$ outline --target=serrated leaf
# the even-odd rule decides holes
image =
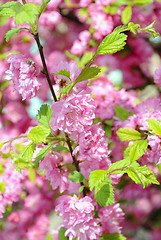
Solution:
[[[125,160],[116,161],[118,162],[112,163],[112,165],[108,168],[107,172],[110,173],[111,172],[113,173],[111,174],[116,173],[115,170],[122,169],[122,173],[123,172],[125,172],[127,171],[122,168],[124,168],[128,166],[128,164],[129,166],[131,162],[127,159],[123,159]]]
[[[91,192],[95,186],[99,185],[106,179],[107,175],[107,171],[103,170],[94,170],[96,171],[92,171],[89,176],[89,185]]]
[[[112,33],[105,37],[99,46],[96,53],[98,55],[112,54],[117,52],[123,49],[126,43],[127,37],[127,35],[126,34],[115,31],[112,32]]]
[[[37,167],[39,166],[39,161],[41,160],[42,161],[45,157],[47,154],[52,148],[55,143],[53,143],[44,148],[40,150],[40,151],[37,155],[34,162]]]
[[[59,231],[58,238],[60,240],[68,240],[68,238],[69,237],[65,236],[66,229],[63,227],[61,227]]]
[[[124,121],[124,120],[128,120],[127,119],[130,115],[125,108],[124,108],[120,106],[114,106],[115,114],[116,116],[120,118],[120,119]]]
[[[76,183],[80,183],[87,180],[85,178],[80,172],[76,171],[72,171],[74,172],[69,173],[68,177],[71,181]]]
[[[118,130],[116,131],[118,132],[116,132],[119,137],[122,141],[126,141],[137,140],[142,138],[142,135],[140,134],[141,133],[133,129],[125,128],[127,129],[121,128]]]
[[[148,121],[149,129],[154,133],[159,136],[161,136],[161,125],[157,120],[153,119],[149,119]]]
[[[103,234],[101,237],[102,240],[126,240],[127,238],[121,234],[115,233],[111,233],[113,234],[107,233],[109,234]]]
[[[141,140],[135,141],[132,145],[131,143],[125,151],[125,155],[127,155],[123,157],[127,158],[128,157],[131,163],[132,162],[133,162],[139,159],[144,153],[147,149],[148,145],[148,141],[147,139],[145,140]]]
[[[87,68],[82,70],[82,71],[75,81],[76,81],[76,83],[90,79],[94,78],[95,77],[100,73],[100,69],[97,67],[91,67]]]
[[[0,6],[0,15],[5,16],[11,17],[15,17],[17,12],[18,11],[20,10],[22,6],[21,3],[13,1],[9,2],[8,2]]]
[[[57,146],[53,148],[53,151],[61,151],[70,152],[69,149],[61,145],[55,145]]]
[[[105,180],[104,182],[96,186],[95,187],[95,195],[96,203],[100,203],[98,204],[103,207],[110,205],[113,205],[111,204],[115,203],[114,195],[114,191],[112,185],[113,184],[107,183]]]
[[[39,19],[42,13],[45,9],[47,5],[51,0],[43,0],[43,2],[40,7],[38,14],[38,17]]]
[[[28,161],[31,161],[34,151],[36,147],[36,144],[35,144],[32,142],[26,146],[22,152],[21,151],[20,157]]]
[[[60,70],[60,71],[56,73],[52,73],[52,75],[55,75],[53,76],[58,75],[62,75],[69,78],[70,80],[70,71],[68,71],[64,69]]]
[[[122,12],[121,16],[121,20],[123,24],[127,24],[131,19],[132,15],[132,8],[130,5],[126,7],[125,8]]]
[[[13,35],[18,34],[16,33],[20,33],[18,32],[24,28],[12,28],[12,29],[8,31],[5,35],[6,42],[9,42]]]
[[[28,135],[28,139],[33,141],[35,143],[41,143],[46,141],[46,137],[49,135],[50,131],[50,129],[45,127],[46,126],[40,125],[38,126],[37,126],[30,130],[29,134]]]
[[[154,173],[146,166],[142,166],[144,167],[130,168],[129,167],[126,171],[129,177],[137,184],[142,184],[143,188],[147,187],[149,183],[150,185],[151,183],[155,184],[160,185],[160,184],[157,180]]]
[[[21,9],[18,9],[20,10],[16,12],[15,19],[15,24],[18,25],[23,25],[24,23],[33,24],[35,23],[36,19],[36,14],[40,13],[39,12],[39,8],[40,6],[36,4],[31,3],[27,3],[24,5],[22,5]]]
[[[45,126],[45,127],[50,129],[50,127],[49,122],[52,117],[52,111],[50,106],[46,104],[45,104],[41,106],[39,111],[38,112],[37,117],[39,124]]]

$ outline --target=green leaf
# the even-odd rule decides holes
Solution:
[[[79,191],[80,193],[84,191],[83,190],[85,186],[83,185],[79,187]]]
[[[1,182],[0,183],[0,192],[3,194],[5,190],[5,182],[3,181]]]
[[[18,32],[24,28],[12,28],[12,29],[8,31],[5,35],[6,42],[9,42],[13,35],[18,34],[16,33],[20,33]]]
[[[70,152],[69,149],[61,145],[55,145],[57,146],[53,148],[53,151],[61,151]]]
[[[120,118],[120,119],[124,121],[124,120],[128,120],[127,119],[130,115],[125,108],[124,108],[120,106],[114,106],[115,114],[116,116]]]
[[[95,186],[99,185],[106,179],[107,175],[107,171],[103,170],[94,170],[96,171],[92,171],[90,174],[89,179],[89,185],[91,192]]]
[[[85,64],[87,64],[94,55],[94,52],[86,52],[83,56],[78,64],[79,69],[80,68],[84,68]]]
[[[88,67],[90,68],[83,69],[79,76],[77,78],[74,82],[75,84],[79,82],[94,78],[95,77],[100,73],[100,69],[97,67]]]
[[[53,76],[58,75],[62,75],[69,78],[70,80],[70,71],[68,71],[64,69],[62,70],[60,70],[60,71],[56,73],[52,73],[52,75],[55,75]]]
[[[0,150],[2,148],[5,143],[6,142],[0,142]]]
[[[114,195],[114,191],[112,186],[113,185],[108,182],[105,181],[100,184],[96,186],[95,187],[95,197],[97,204],[98,202],[100,206],[105,207],[105,206],[112,205],[114,203],[115,203]],[[107,181],[110,180],[112,179],[107,179]]]
[[[45,127],[50,129],[50,127],[49,122],[52,117],[52,111],[50,106],[46,104],[44,104],[44,106],[43,104],[38,112],[37,117],[39,124],[45,126]]]
[[[137,184],[142,184],[143,188],[147,187],[149,183],[150,185],[151,183],[155,184],[160,185],[160,184],[157,180],[154,173],[145,165],[146,166],[133,168],[128,168],[126,171],[129,177]]]
[[[34,24],[36,20],[36,14],[40,13],[39,12],[39,10],[40,6],[36,4],[31,3],[27,3],[24,5],[22,5],[20,9],[16,13],[15,20],[15,24],[18,25],[22,25],[25,24],[23,23]]]
[[[46,137],[49,135],[50,131],[50,129],[45,127],[46,126],[40,125],[38,126],[37,126],[30,130],[29,134],[28,135],[28,139],[33,141],[35,143],[41,143],[46,141]]]
[[[31,160],[33,156],[34,151],[36,147],[36,144],[32,142],[26,146],[22,152],[21,151],[20,157],[28,161],[32,161]]]
[[[146,27],[145,28],[141,28],[138,30],[143,31],[149,33],[154,37],[156,37],[160,35],[161,34],[157,33],[153,27],[155,23],[155,19],[153,22],[154,23],[152,23]]]
[[[42,13],[45,9],[47,5],[51,0],[43,0],[43,2],[40,7],[38,14],[38,17],[39,19]]]
[[[126,240],[126,237],[121,234],[115,233],[111,233],[113,234],[107,233],[109,234],[103,234],[101,237],[102,240]]]
[[[125,151],[125,155],[124,156],[125,158],[129,158],[130,161],[133,162],[136,160],[138,160],[144,153],[147,149],[148,145],[148,141],[147,139],[145,140],[140,140],[136,141],[132,144],[129,145]]]
[[[33,184],[35,182],[36,174],[34,168],[31,168],[31,166],[28,170],[28,175],[29,179]]]
[[[131,32],[132,32],[135,36],[138,30],[139,30],[140,26],[139,24],[134,24],[133,22],[129,22],[131,23],[128,23],[128,27]]]
[[[80,183],[87,180],[85,178],[80,172],[76,171],[72,171],[74,172],[69,173],[68,177],[71,181],[76,183]]]
[[[156,134],[156,135],[161,136],[161,125],[157,120],[151,119],[149,121],[148,119],[148,124],[151,131]]]
[[[5,16],[11,17],[15,17],[17,12],[18,10],[19,12],[19,8],[20,10],[22,6],[21,3],[13,1],[9,2],[8,2],[0,6],[0,15]]]
[[[142,6],[147,5],[154,2],[152,1],[154,0],[134,0],[133,3],[134,4],[138,6]]]
[[[39,166],[39,161],[41,160],[42,161],[45,157],[47,154],[52,148],[55,143],[53,143],[44,148],[40,150],[40,151],[37,155],[34,162],[37,167]]]
[[[127,129],[121,128],[118,130],[116,131],[118,132],[116,132],[119,137],[122,141],[126,141],[137,140],[142,138],[142,135],[140,134],[141,133],[133,129],[125,128]]]
[[[130,5],[126,7],[125,8],[122,12],[121,15],[121,20],[123,24],[127,24],[131,19],[132,15],[132,8]]]
[[[131,162],[127,159],[123,159],[125,160],[116,161],[118,162],[112,163],[112,165],[108,168],[107,172],[109,173],[112,172],[112,174],[115,173],[113,174],[117,173],[122,173],[126,172],[126,168],[124,171],[123,167],[124,168],[131,164]],[[123,170],[121,170],[118,172],[118,169],[121,169]]]
[[[96,53],[98,55],[112,54],[117,52],[123,49],[126,43],[127,37],[127,35],[116,31],[113,31],[113,32],[104,38],[104,39],[99,46]]]
[[[66,231],[67,230],[63,227],[61,227],[59,231],[58,239],[61,240],[68,240],[68,237],[66,236],[64,236]]]

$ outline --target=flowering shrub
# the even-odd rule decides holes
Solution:
[[[98,240],[130,240],[139,239],[160,240],[161,236],[160,224],[161,198],[160,186],[161,158],[161,103],[160,96],[161,70],[159,46],[160,42],[160,1],[146,0],[79,0],[42,0],[24,0],[20,1],[0,1],[1,34],[0,63],[0,90],[1,106],[0,147],[0,239],[5,240]]]

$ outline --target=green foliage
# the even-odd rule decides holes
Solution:
[[[54,144],[53,142],[52,144],[50,144],[46,147],[40,150],[40,151],[37,155],[34,162],[37,167],[39,166],[39,161],[41,160],[42,161],[45,157],[47,153],[51,150]]]
[[[123,24],[127,24],[131,19],[132,15],[132,8],[130,5],[126,7],[125,8],[122,12],[121,16],[121,20]]]
[[[157,120],[151,119],[149,120],[148,121],[149,129],[154,133],[159,136],[161,136],[161,125]]]
[[[56,73],[52,73],[52,75],[55,75],[53,76],[58,75],[62,75],[69,78],[70,80],[70,71],[68,71],[64,69],[62,70],[60,70],[60,71]]]
[[[0,190],[1,194],[3,194],[5,190],[5,182],[3,181],[1,182],[0,183]]]
[[[96,186],[95,187],[95,197],[97,204],[98,202],[100,206],[104,207],[109,205],[113,205],[111,204],[115,203],[114,194],[114,192],[112,184],[111,185],[112,180],[110,178],[106,178],[106,180]]]
[[[39,5],[31,3],[27,3],[24,5],[21,4],[21,3],[13,1],[6,3],[1,6],[0,9],[0,15],[5,16],[11,17],[15,17],[15,24],[18,25],[23,25],[24,23],[33,24],[34,24],[36,20],[36,16],[39,12]]]
[[[87,64],[94,55],[94,52],[86,52],[82,57],[80,61],[78,63],[78,67],[80,68],[84,68],[85,64]]]
[[[94,78],[99,74],[100,70],[98,67],[91,67],[83,69],[79,76],[77,78],[74,82],[75,84],[79,82]]]
[[[111,172],[115,174],[116,172],[116,174],[121,173],[127,172],[126,171],[126,167],[130,165],[132,163],[127,159],[123,159],[125,160],[121,160],[114,163],[108,168],[107,172],[109,173]]]
[[[20,33],[18,32],[24,28],[12,28],[12,29],[8,31],[5,35],[6,42],[9,42],[13,35],[18,34],[16,33]]]
[[[111,54],[115,53],[123,49],[126,43],[127,37],[127,35],[115,30],[116,31],[114,31],[103,39],[103,40],[100,44],[97,50],[96,55],[100,55]]]
[[[59,231],[58,239],[61,240],[68,240],[68,237],[64,236],[64,235],[66,231],[67,230],[63,227],[61,227]]]
[[[85,178],[80,172],[76,171],[72,171],[74,172],[69,173],[68,177],[71,181],[76,183],[80,183],[87,180]]]
[[[137,32],[140,27],[140,25],[138,24],[134,24],[133,22],[129,22],[131,23],[128,23],[128,27],[131,32],[135,35],[137,34]]]
[[[47,5],[51,0],[43,0],[43,2],[41,6],[40,7],[38,14],[38,17],[39,19],[42,13],[45,9]]]
[[[37,126],[30,130],[29,134],[28,135],[28,139],[33,141],[35,143],[42,143],[46,141],[46,137],[49,135],[50,131],[50,129],[45,127],[46,126],[40,125],[38,126]]]
[[[126,240],[126,236],[125,238],[122,234],[115,233],[111,234],[110,233],[106,234],[103,234],[101,237],[102,240]]]
[[[116,116],[120,118],[120,119],[124,121],[124,120],[128,120],[127,119],[130,115],[125,108],[124,108],[120,106],[114,106],[115,114]]]
[[[95,186],[99,185],[106,179],[107,175],[107,171],[103,170],[94,170],[96,171],[92,171],[90,174],[89,179],[89,185],[91,192]]]
[[[134,4],[140,6],[149,5],[147,4],[153,3],[153,0],[134,0],[133,3]]]
[[[154,173],[146,166],[142,166],[142,167],[131,168],[127,168],[126,171],[129,177],[137,184],[142,184],[143,188],[147,187],[149,183],[150,185],[151,183],[155,184],[160,185],[160,184],[157,180]]]
[[[30,167],[28,170],[28,175],[29,179],[33,184],[35,182],[36,174],[34,168]]]
[[[20,154],[20,158],[21,157],[26,160],[28,161],[32,161],[31,160],[33,156],[34,151],[36,147],[36,144],[32,142],[28,144]]]
[[[116,131],[118,132],[116,132],[119,137],[122,141],[126,141],[137,140],[142,138],[142,135],[140,134],[141,133],[133,129],[125,128],[127,129],[121,128],[118,130]]]
[[[55,145],[57,146],[53,148],[53,151],[61,151],[70,152],[69,149],[61,145]]]
[[[155,19],[153,22],[154,23],[152,23],[146,27],[138,30],[146,32],[150,34],[154,37],[156,37],[160,35],[161,34],[157,33],[153,27],[155,23]]]
[[[44,104],[44,106],[43,104],[38,112],[37,117],[39,124],[44,126],[49,129],[50,129],[50,127],[49,122],[52,117],[52,111],[50,106],[46,104]]]
[[[130,162],[134,162],[134,161],[139,159],[144,153],[145,152],[146,152],[148,146],[148,142],[146,138],[145,140],[140,140],[136,141],[132,144],[129,145],[126,149],[124,153],[124,157],[125,159],[129,159]]]

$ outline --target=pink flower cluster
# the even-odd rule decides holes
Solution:
[[[13,167],[12,163],[9,161],[4,163],[3,162],[4,170],[3,175],[0,175],[0,181],[1,185],[4,181],[5,184],[3,193],[0,192],[0,218],[2,218],[5,211],[5,207],[10,204],[19,200],[19,196],[22,190],[23,184],[22,185],[22,180],[24,179],[23,175],[16,171]]]
[[[29,59],[25,58],[25,56],[20,54],[12,54],[10,53],[7,58],[8,63],[10,63],[10,66],[9,70],[6,71],[7,77],[8,80],[12,80],[15,86],[15,87],[21,95],[22,96],[22,100],[28,99],[34,97],[39,89],[40,85],[40,84],[37,79],[37,76],[40,72],[40,67],[35,63],[34,63]]]
[[[66,228],[65,236],[69,236],[69,240],[71,240],[75,238],[79,240],[91,240],[98,239],[101,234],[102,230],[101,226],[98,225],[99,221],[99,219],[94,218],[93,213],[94,215],[94,205],[92,204],[92,200],[91,198],[86,196],[86,197],[79,199],[75,194],[73,197],[65,195],[58,197],[59,204],[56,206],[55,210],[57,211],[57,215],[61,217],[63,217],[63,222],[62,226]]]
[[[45,168],[45,175],[46,179],[50,181],[53,190],[57,189],[58,185],[59,187],[60,193],[64,192],[65,191],[67,187],[68,177],[66,171],[65,173],[65,169],[62,169],[61,163],[62,158],[60,154],[61,153],[55,152],[53,154],[49,153],[45,156],[44,160],[39,163],[39,167],[40,171],[43,171]]]

